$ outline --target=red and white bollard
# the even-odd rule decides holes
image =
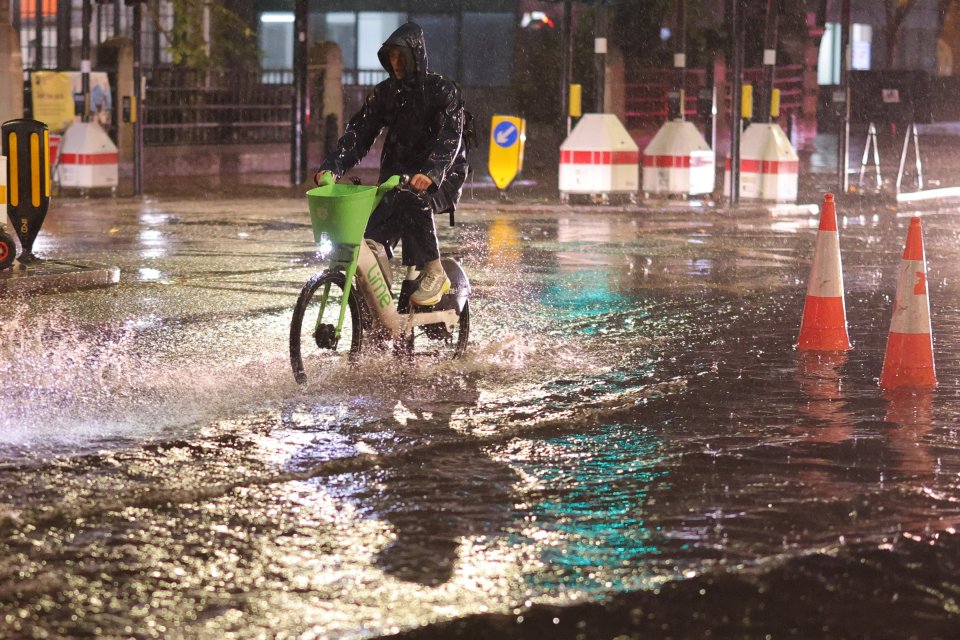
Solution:
[[[604,200],[611,194],[621,193],[627,195],[631,201],[635,201],[639,183],[639,148],[615,114],[584,114],[574,129],[560,147],[559,186],[561,202],[568,202],[570,194],[581,194]]]
[[[741,143],[740,182],[740,198],[782,202],[795,202],[798,194],[798,182],[799,158],[786,135],[777,123],[755,123],[749,125],[744,132]],[[726,162],[724,193],[730,196],[730,158]]]
[[[644,151],[643,166],[643,191],[647,194],[692,196],[712,193],[715,186],[715,155],[695,125],[688,121],[674,120],[664,123]]]
[[[118,184],[118,149],[103,129],[95,122],[84,123],[78,122],[70,126],[63,135],[59,150],[59,183],[61,187],[76,188],[115,188]]]

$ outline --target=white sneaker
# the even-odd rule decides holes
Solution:
[[[431,306],[439,303],[443,295],[449,291],[451,283],[443,270],[437,272],[429,271],[424,273],[420,281],[418,289],[411,295],[410,299],[411,303],[420,306]]]

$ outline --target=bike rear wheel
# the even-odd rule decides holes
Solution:
[[[463,309],[452,333],[447,330],[445,326],[439,325],[426,325],[415,327],[413,334],[407,339],[405,347],[406,353],[417,358],[426,357],[432,357],[438,360],[445,359],[457,359],[465,353],[469,341],[470,325],[470,310],[469,301],[465,301]]]
[[[319,378],[325,367],[329,367],[348,353],[352,359],[360,354],[363,343],[363,321],[365,310],[363,300],[352,286],[339,339],[334,336],[342,302],[345,279],[343,272],[324,271],[310,279],[302,289],[294,309],[290,331],[290,359],[295,379],[300,384]]]

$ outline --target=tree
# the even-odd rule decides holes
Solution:
[[[145,4],[149,15],[166,42],[166,50],[171,53],[174,64],[194,68],[218,67],[227,68],[258,68],[260,55],[254,30],[238,14],[227,8],[225,0],[172,0],[173,12],[173,22],[171,28],[165,28],[154,3]]]
[[[884,0],[884,7],[886,22],[884,29],[887,47],[886,54],[886,68],[891,70],[894,66],[903,25],[906,18],[915,6],[919,0]]]

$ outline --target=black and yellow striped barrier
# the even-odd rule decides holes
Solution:
[[[6,121],[0,128],[2,139],[2,153],[7,159],[7,211],[14,230],[20,240],[22,251],[19,262],[26,263],[34,259],[32,248],[48,210],[50,198],[49,131],[45,123],[28,119]]]

